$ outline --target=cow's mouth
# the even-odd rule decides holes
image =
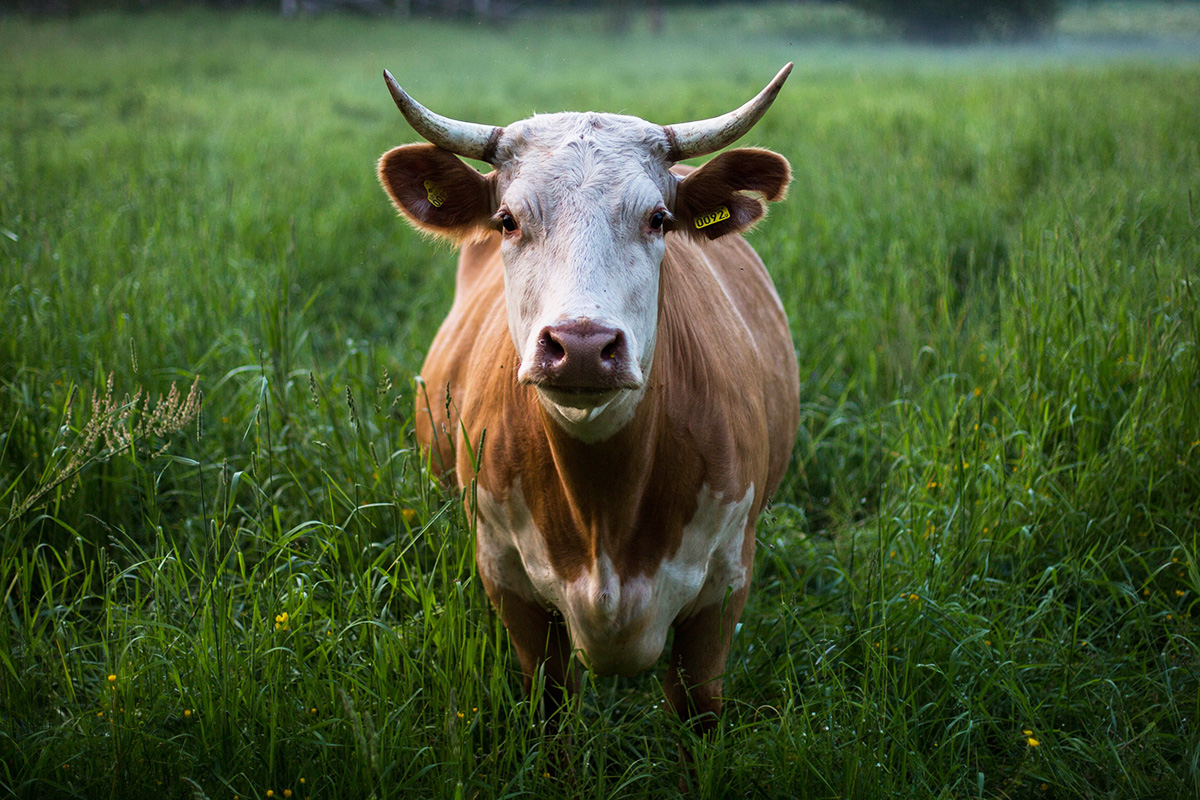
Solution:
[[[624,387],[595,387],[563,386],[543,383],[533,385],[548,399],[557,405],[578,408],[593,408],[610,402]]]
[[[579,387],[561,386],[544,384],[538,387],[552,392],[575,396],[601,395],[619,390],[612,387]]]

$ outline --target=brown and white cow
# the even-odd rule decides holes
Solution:
[[[756,98],[720,118],[665,127],[628,116],[594,113],[543,114],[500,128],[450,120],[418,105],[384,72],[392,96],[412,127],[431,143],[392,148],[378,162],[381,181],[400,212],[419,229],[461,243],[455,299],[421,370],[426,394],[418,399],[417,434],[435,469],[465,488],[477,481],[477,561],[479,577],[511,636],[529,689],[538,670],[544,668],[548,711],[577,690],[580,676],[572,655],[598,673],[629,675],[653,667],[675,629],[665,691],[672,709],[702,731],[715,724],[730,639],[749,592],[757,516],[786,470],[798,424],[797,359],[782,306],[761,260],[739,234],[764,215],[766,201],[781,200],[791,176],[786,159],[764,149],[729,150],[695,170],[674,163],[722,149],[744,135],[768,109],[791,69],[789,63]],[[490,163],[495,169],[483,175],[456,155]]]

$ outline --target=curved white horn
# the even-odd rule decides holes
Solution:
[[[741,107],[721,116],[703,120],[664,126],[670,146],[667,160],[673,162],[704,155],[720,150],[743,136],[754,126],[770,107],[794,65],[790,61],[759,94]]]
[[[459,121],[439,115],[429,110],[410,97],[399,85],[389,71],[385,69],[383,74],[390,93],[396,104],[414,130],[429,142],[458,155],[491,163],[504,128]]]

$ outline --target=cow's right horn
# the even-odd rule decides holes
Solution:
[[[760,119],[771,105],[794,65],[789,62],[757,96],[740,107],[721,116],[709,119],[666,126],[662,129],[668,138],[670,149],[667,158],[668,162],[675,162],[712,153],[722,149],[745,135]]]
[[[389,90],[396,104],[414,130],[429,142],[458,155],[494,164],[496,147],[504,128],[460,121],[441,116],[427,109],[412,98],[401,88],[389,71],[385,69],[383,74]]]

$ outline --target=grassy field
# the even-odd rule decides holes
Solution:
[[[755,587],[729,662],[727,717],[714,739],[696,742],[698,797],[1183,798],[1200,792],[1200,552],[1200,323],[1194,275],[1200,262],[1200,58],[1151,49],[1114,58],[1066,48],[930,52],[901,46],[814,42],[719,9],[670,26],[665,36],[608,40],[577,20],[521,23],[492,34],[476,26],[198,14],[0,23],[0,796],[92,798],[655,797],[677,792],[676,726],[661,707],[660,676],[593,680],[565,727],[573,733],[574,778],[557,779],[503,631],[475,581],[468,515],[422,473],[411,439],[412,378],[452,296],[454,252],[421,239],[395,218],[373,176],[376,157],[412,138],[379,78],[387,66],[419,100],[456,117],[502,124],[535,111],[591,108],[632,113],[665,123],[719,113],[745,100],[788,59],[798,65],[775,107],[746,141],[785,153],[796,171],[790,196],[750,238],[770,267],[790,316],[801,364],[802,425],[793,466],[760,529]]]

